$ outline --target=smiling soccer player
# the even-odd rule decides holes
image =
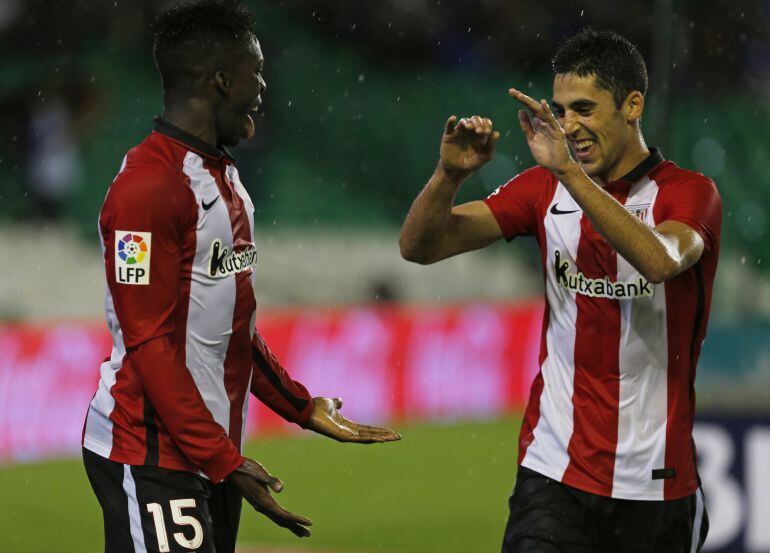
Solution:
[[[503,553],[594,552],[646,552],[689,553],[702,547],[708,527],[697,471],[692,436],[695,368],[705,333],[719,251],[722,209],[715,183],[700,174],[679,168],[657,149],[647,147],[640,130],[648,81],[644,62],[636,47],[615,33],[585,30],[563,42],[553,58],[553,101],[537,101],[513,88],[508,93],[524,107],[517,116],[537,166],[515,176],[484,200],[453,206],[456,193],[466,177],[492,159],[499,136],[488,119],[477,116],[447,120],[436,170],[412,206],[401,231],[400,245],[404,259],[425,264],[521,235],[534,235],[540,247],[546,298],[539,373],[533,383],[519,438],[519,469],[503,545]]]
[[[290,378],[254,327],[256,305],[253,288],[257,258],[253,237],[254,207],[226,148],[255,135],[254,115],[262,102],[264,57],[253,31],[253,15],[236,0],[205,0],[176,6],[156,20],[154,51],[164,90],[163,112],[151,134],[127,154],[107,195],[98,220],[107,279],[106,318],[113,340],[112,354],[101,366],[99,387],[89,406],[83,434],[83,458],[88,476],[103,511],[106,553],[190,551],[225,553],[234,551],[243,497],[272,521],[300,536],[309,536],[310,519],[284,510],[270,495],[284,486],[258,463],[240,455],[249,391],[287,420],[339,441],[365,443],[394,441],[401,437],[390,430],[353,423],[339,414],[340,399],[313,398],[303,386]]]

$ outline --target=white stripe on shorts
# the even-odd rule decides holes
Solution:
[[[704,502],[701,488],[698,488],[695,493],[696,509],[693,525],[693,530],[690,553],[697,553],[699,544],[704,508]]]
[[[130,529],[135,553],[147,553],[141,521],[141,516],[136,491],[136,487],[135,482],[131,473],[131,466],[124,464],[123,467],[124,471],[123,488],[127,496],[128,502]]]

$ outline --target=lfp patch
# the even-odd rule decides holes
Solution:
[[[119,231],[115,232],[115,276],[118,283],[134,285],[150,285],[150,278],[151,232]]]

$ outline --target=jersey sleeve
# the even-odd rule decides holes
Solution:
[[[177,325],[177,311],[180,307],[182,250],[185,233],[194,227],[197,210],[193,194],[183,182],[161,172],[136,170],[121,173],[108,192],[100,219],[100,229],[103,241],[107,282],[127,351],[123,366],[130,367],[138,376],[145,396],[170,435],[185,456],[214,482],[218,482],[243,463],[243,458],[222,427],[213,419],[185,363]]]
[[[700,235],[704,242],[704,253],[711,253],[718,248],[721,234],[722,216],[722,201],[714,181],[702,175],[695,173],[689,173],[689,177],[685,177],[673,182],[668,183],[660,189],[657,204],[658,208],[655,219],[657,225],[665,221],[676,221],[686,224]]]
[[[542,198],[547,179],[547,172],[539,167],[533,167],[519,174],[499,187],[484,200],[496,219],[506,240],[510,241],[517,236],[527,236],[535,234],[537,229],[537,210],[538,202]]]
[[[294,381],[282,366],[276,356],[272,353],[259,332],[255,330],[252,340],[252,351],[254,364],[251,388],[252,393],[261,401],[287,421],[296,423],[304,428],[312,412],[312,399],[308,391],[301,383]]]

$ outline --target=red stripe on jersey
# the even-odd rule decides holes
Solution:
[[[179,301],[177,315],[177,324],[175,330],[175,343],[182,345],[179,349],[184,363],[187,367],[186,350],[186,338],[191,289],[191,278],[195,254],[197,246],[197,233],[191,231],[183,236],[181,259],[186,260],[181,264]],[[170,465],[179,458],[179,447],[173,440],[165,427],[160,431],[162,424],[156,417],[156,422],[159,427],[158,437],[159,459],[158,465],[162,467]],[[178,165],[182,167],[184,155],[175,154]],[[193,224],[197,226],[198,214],[196,205],[194,220]],[[189,177],[183,174],[183,177],[189,185]],[[190,470],[196,470],[194,466],[190,463]]]
[[[617,300],[576,294],[577,316],[574,355],[573,410],[573,433],[568,446],[570,461],[562,479],[564,483],[592,493],[608,496],[612,495],[614,470],[618,431],[619,395],[620,309]],[[617,255],[609,244],[600,238],[587,217],[581,218],[581,233],[576,262],[577,270],[587,278],[597,279],[609,274],[612,281],[617,281]],[[613,195],[622,203],[626,201],[629,185],[620,185]]]
[[[676,477],[664,480],[664,499],[676,499],[688,495],[697,484],[697,475],[694,454],[694,446],[691,440],[682,440],[680,436],[691,436],[694,417],[695,399],[694,381],[696,364],[705,330],[706,319],[705,290],[700,261],[696,266],[666,283],[667,320],[668,334],[670,338],[668,356],[668,406],[666,436],[665,468],[675,468]],[[697,290],[696,294],[681,294],[682,287]],[[690,327],[690,333],[681,331]]]
[[[115,383],[110,390],[111,394],[115,400],[115,407],[108,417],[113,424],[113,441],[109,459],[116,460],[131,459],[133,464],[143,465],[146,454],[146,430],[144,426],[144,404],[142,387],[136,372],[130,365],[128,354],[123,359],[121,370],[117,370]],[[115,240],[112,236],[104,239]]]

